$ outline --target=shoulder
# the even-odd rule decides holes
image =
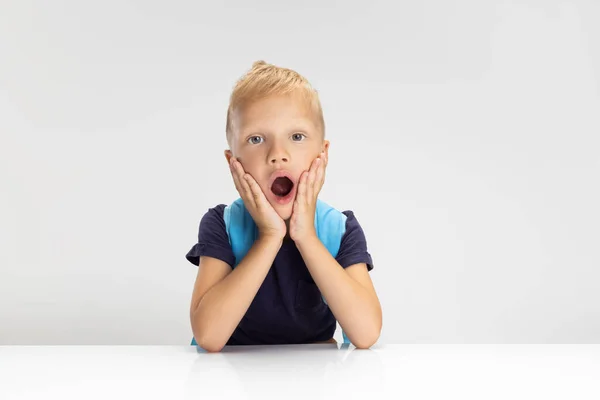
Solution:
[[[359,236],[366,242],[364,231],[355,214],[352,210],[345,210],[340,212],[345,216],[345,230],[344,237],[349,236]]]
[[[345,210],[340,212],[346,216],[346,226],[351,225],[349,226],[353,226],[357,225],[360,226],[356,217],[353,211],[351,210]]]
[[[213,238],[215,235],[221,237],[221,239],[226,238],[226,225],[224,219],[224,212],[227,206],[226,204],[218,204],[218,205],[211,207],[205,212],[200,221],[199,228],[199,240],[203,239]]]
[[[218,258],[232,265],[235,261],[229,240],[223,216],[226,204],[219,204],[208,209],[201,218],[198,229],[198,241],[190,250],[185,257],[192,263],[198,265],[200,256],[205,255]]]
[[[372,258],[368,250],[366,235],[353,210],[345,210],[340,212],[346,217],[345,224],[345,231],[342,237],[340,248],[337,258],[338,262],[345,268],[356,263],[366,263],[369,271],[373,269],[373,263]]]
[[[206,223],[207,224],[219,224],[223,222],[223,218],[225,207],[226,209],[226,204],[219,204],[209,208],[204,214],[201,219],[200,224]],[[224,222],[223,225],[224,227]]]
[[[218,216],[222,218],[224,211],[227,206],[226,204],[219,204],[215,206],[208,208],[204,215]]]

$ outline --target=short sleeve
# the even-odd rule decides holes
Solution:
[[[233,268],[235,261],[235,257],[230,244],[223,217],[223,213],[226,205],[220,204],[215,207],[209,208],[202,218],[199,225],[198,242],[190,249],[186,255],[186,259],[193,264],[197,266],[199,265],[200,256],[208,256],[219,259],[227,263]]]
[[[366,263],[368,272],[374,268],[372,258],[367,249],[367,244],[364,232],[354,214],[352,211],[347,210],[342,213],[346,215],[346,230],[343,236],[336,259],[343,268],[359,263]]]

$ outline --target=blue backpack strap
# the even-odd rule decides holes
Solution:
[[[319,199],[317,199],[317,203],[315,215],[315,230],[320,240],[334,258],[337,256],[341,244],[341,240],[345,232],[346,222],[347,216]]]
[[[234,267],[238,265],[244,257],[258,237],[258,228],[250,214],[245,207],[242,198],[239,198],[231,204],[225,207],[223,216],[230,244],[236,259]]]

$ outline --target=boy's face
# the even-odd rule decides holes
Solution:
[[[323,134],[313,114],[302,100],[292,95],[279,95],[268,97],[251,103],[236,111],[233,116],[233,133],[231,137],[231,150],[226,150],[225,155],[228,162],[231,156],[235,156],[242,165],[245,171],[251,175],[261,188],[269,202],[284,220],[288,220],[291,216],[299,179],[303,171],[308,171],[312,162],[323,151],[328,154],[329,141],[323,140]],[[291,191],[285,197],[277,196],[272,190],[275,173],[287,171],[293,184]]]

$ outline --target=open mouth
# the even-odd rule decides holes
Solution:
[[[282,176],[284,177],[279,177],[275,179],[271,187],[271,191],[277,196],[283,198],[287,196],[292,191],[294,184],[288,177]]]

